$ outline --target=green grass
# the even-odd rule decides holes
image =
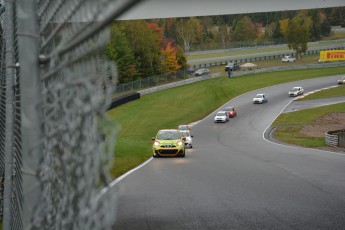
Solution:
[[[300,132],[304,125],[310,125],[316,120],[323,116],[330,113],[343,112],[345,113],[345,103],[340,103],[338,104],[325,106],[287,113],[282,114],[273,122],[272,126],[278,126],[278,129],[274,133],[274,138],[280,141],[291,144],[298,145],[306,147],[321,147],[326,146],[324,138],[316,137],[307,137],[300,133]]]
[[[303,127],[304,126],[293,126],[289,127],[279,127],[274,133],[274,138],[280,141],[290,144],[297,145],[305,147],[319,147],[326,146],[324,139],[325,138],[315,137],[307,137],[301,134],[300,131]]]
[[[313,121],[327,114],[327,113],[336,112],[344,112],[345,108],[344,103],[339,103],[339,104],[323,106],[315,108],[307,109],[299,111],[281,114],[273,123],[272,125],[276,126],[287,125],[298,125],[309,124]]]
[[[121,175],[151,157],[152,152],[151,148],[152,144],[151,137],[153,137],[159,129],[168,128],[175,128],[180,124],[187,124],[201,119],[232,98],[245,92],[272,85],[293,81],[340,74],[345,71],[345,67],[339,67],[335,68],[299,70],[249,75],[231,78],[221,77],[187,85],[143,96],[138,100],[123,105],[112,110],[107,113],[111,119],[118,121],[121,125],[121,129],[116,137],[115,158],[115,165],[111,172],[114,177]]]
[[[289,125],[299,125],[303,124],[305,125],[310,124],[315,120],[329,113],[338,112],[345,112],[345,103],[341,103],[337,104],[319,107],[315,108],[312,108],[294,112],[286,113],[281,114],[273,123],[272,125],[276,126]]]
[[[338,97],[345,96],[345,86],[342,85],[338,86],[339,87],[329,89],[316,92],[309,95],[305,97],[298,99],[298,101],[309,100],[320,99],[325,98]]]

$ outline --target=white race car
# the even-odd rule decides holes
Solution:
[[[215,123],[220,122],[224,122],[224,123],[228,121],[229,121],[229,119],[228,115],[226,111],[218,111],[214,118],[214,121]]]
[[[301,87],[293,87],[288,93],[289,96],[298,96],[303,94],[304,93],[304,89]]]
[[[344,84],[345,86],[345,76],[343,77],[342,78],[338,80],[338,84],[340,85]]]
[[[181,133],[182,137],[185,137],[185,147],[192,148],[193,146],[193,135],[191,135],[189,131],[180,131],[182,130],[178,131]]]
[[[268,102],[268,98],[266,94],[262,93],[261,94],[257,94],[253,99],[253,103],[255,104],[259,103],[262,104]]]
[[[282,62],[293,62],[297,60],[293,57],[289,56],[285,56],[282,58]]]

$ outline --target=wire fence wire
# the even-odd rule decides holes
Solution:
[[[110,35],[107,25],[140,1],[136,0],[68,0],[26,0],[10,1],[0,0],[0,97],[0,188],[1,202],[0,213],[4,221],[3,229],[81,229],[85,230],[110,229],[116,217],[116,192],[111,191],[108,187],[110,180],[109,170],[113,163],[115,139],[117,124],[107,119],[105,113],[111,101],[112,92],[103,88],[104,84],[114,84],[117,78],[116,64],[106,59],[104,49]],[[8,43],[6,38],[13,35],[13,43]],[[9,63],[9,53],[13,54],[11,63]],[[3,195],[6,188],[10,196]],[[10,25],[7,20],[13,16]],[[5,175],[8,169],[11,175]],[[7,15],[11,10],[14,15]],[[10,115],[9,108],[14,112]]]
[[[8,1],[1,1],[0,12],[0,22],[1,60],[0,83],[1,87],[0,92],[0,126],[3,131],[0,135],[1,174],[0,186],[1,200],[1,212],[3,219],[3,224],[4,228],[18,229],[22,229],[21,214],[21,203],[23,199],[22,189],[21,160],[21,110],[20,101],[19,76],[19,71],[15,66],[19,59],[18,42],[15,35],[17,31],[15,12],[15,6],[14,2]]]
[[[0,61],[1,59],[0,66],[0,131],[1,129],[0,136],[0,216],[2,220],[3,214],[3,201],[4,183],[5,163],[5,134],[4,130],[6,129],[5,124],[6,126],[6,83],[5,60],[5,45],[4,30],[5,18],[3,0],[0,0]]]

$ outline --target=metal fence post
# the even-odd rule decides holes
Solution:
[[[37,200],[41,192],[37,175],[36,175],[39,168],[39,164],[43,156],[43,130],[41,108],[41,82],[39,72],[39,66],[38,62],[39,52],[39,23],[37,19],[37,13],[36,0],[17,0],[18,32],[19,51],[20,71],[20,81],[22,118],[22,144],[23,164],[22,168],[23,178],[23,204],[22,219],[24,228],[30,228],[30,223],[34,213]]]
[[[4,202],[3,225],[4,230],[11,229],[12,223],[12,194],[13,188],[12,184],[13,176],[13,142],[14,120],[14,89],[13,89],[15,73],[14,40],[14,1],[5,1],[5,16],[6,20],[5,27],[5,38],[6,50],[5,54],[6,72],[6,113],[5,136],[5,157],[4,190]]]

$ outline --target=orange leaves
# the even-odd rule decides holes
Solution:
[[[175,48],[172,46],[170,42],[168,42],[166,46],[166,48],[162,48],[161,52],[162,54],[162,66],[164,70],[164,72],[173,72],[177,71],[180,67],[180,66],[178,63],[178,61],[176,53],[177,53]]]

